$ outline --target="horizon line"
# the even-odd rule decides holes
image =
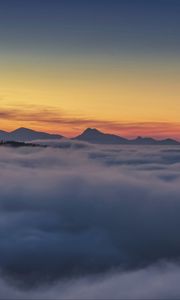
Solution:
[[[89,129],[92,130],[96,130],[102,133],[103,134],[115,135],[116,136],[121,137],[128,140],[133,140],[139,138],[151,138],[158,141],[169,139],[172,139],[178,142],[180,142],[180,140],[177,139],[179,138],[175,138],[167,135],[167,136],[158,137],[151,135],[147,135],[137,134],[131,137],[126,136],[119,134],[118,134],[111,132],[105,132],[102,130],[96,127],[85,127],[84,129],[80,130],[80,132],[74,136],[69,137],[60,132],[54,132],[43,130],[33,129],[29,127],[21,126],[20,127],[16,127],[15,129],[9,131],[2,129],[0,129],[0,133],[2,131],[8,134],[12,133],[17,130],[23,129],[27,130],[31,130],[37,132],[45,133],[49,134],[62,136],[62,138],[71,139],[75,138],[82,134],[87,130]]]

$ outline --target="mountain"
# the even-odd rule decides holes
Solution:
[[[18,141],[22,142],[36,140],[55,139],[59,139],[63,137],[63,136],[55,134],[51,134],[43,132],[36,131],[31,129],[21,127],[13,131],[8,133],[9,132],[0,131],[0,140],[11,141]]]
[[[102,132],[94,128],[87,128],[83,133],[76,137],[74,139],[91,143],[98,144],[119,144],[138,145],[180,145],[180,143],[175,140],[171,139],[168,139],[158,140],[148,137],[137,137],[136,139],[130,140],[116,135],[108,134]]]
[[[0,138],[1,140],[6,138],[6,137],[8,134],[8,132],[1,130],[0,131]]]
[[[107,134],[103,133],[100,131],[94,128],[87,128],[82,134],[74,138],[74,139],[82,141],[85,141],[90,143],[101,144],[127,144],[128,142],[128,140],[119,136],[118,136],[111,134]]]
[[[73,140],[77,140],[91,143],[96,144],[118,145],[122,144],[129,145],[180,145],[180,143],[173,139],[168,138],[166,139],[158,140],[148,137],[138,137],[134,139],[130,140],[117,135],[110,134],[104,133],[94,128],[87,128],[83,133],[72,139]],[[0,130],[0,141],[8,141],[25,142],[29,142],[35,140],[45,140],[60,139],[64,137],[62,135],[54,134],[50,134],[45,132],[41,132],[26,128],[21,127],[11,132],[7,132],[2,130]]]
[[[131,144],[140,145],[180,145],[180,143],[175,140],[171,139],[168,139],[158,140],[148,137],[138,137],[135,139],[130,141]]]
[[[147,145],[155,145],[157,144],[157,140],[154,139],[149,137],[144,137],[144,138],[139,136],[138,138],[137,136],[137,138],[130,141],[132,143],[130,144]]]
[[[180,145],[180,143],[177,141],[173,139],[167,138],[168,139],[164,139],[159,141],[161,145]]]

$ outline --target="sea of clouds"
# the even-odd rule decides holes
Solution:
[[[51,141],[48,147],[24,147],[16,149],[8,147],[0,147],[0,299],[141,299],[180,299],[180,293],[180,182],[180,146],[108,146],[92,145],[80,142],[62,140],[61,142]]]

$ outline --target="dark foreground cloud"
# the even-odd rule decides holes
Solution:
[[[179,264],[180,250],[180,238],[178,228],[180,228],[180,181],[179,172],[180,168],[179,149],[175,147],[106,147],[82,145],[78,147],[74,142],[66,148],[56,142],[53,148],[13,149],[1,147],[0,152],[0,268],[1,272],[0,293],[0,298],[79,298],[116,298],[142,298],[157,297],[164,298],[180,296],[180,290],[172,283],[179,280],[180,272]]]

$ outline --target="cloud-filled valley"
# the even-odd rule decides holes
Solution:
[[[57,299],[72,298],[76,299],[133,298],[180,298],[180,289],[174,284],[180,280],[180,237],[179,233],[180,223],[180,146],[115,146],[95,145],[74,141],[48,141],[52,147],[40,148],[42,147],[13,149],[9,147],[0,147],[0,261],[0,298],[30,298],[39,299],[52,298]]]

